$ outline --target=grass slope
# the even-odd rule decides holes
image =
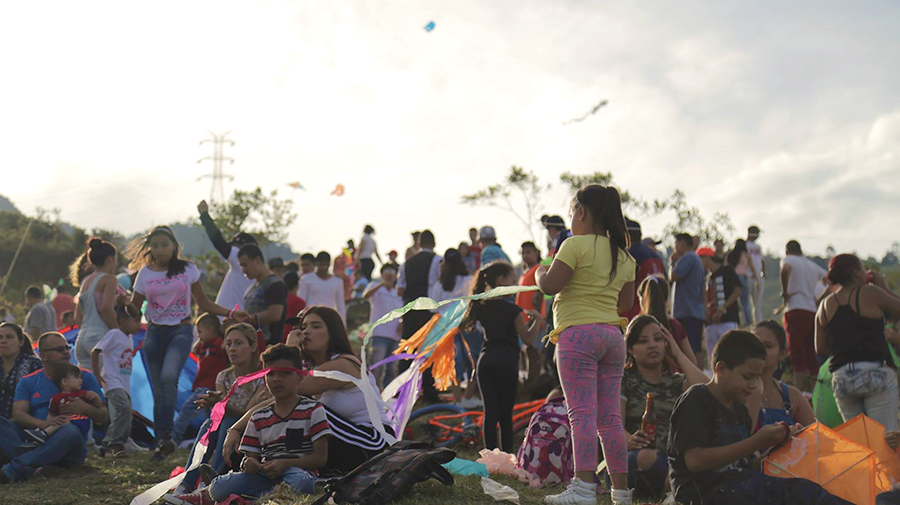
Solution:
[[[48,479],[38,477],[23,483],[0,485],[0,502],[6,504],[75,505],[94,504],[99,505],[128,504],[133,497],[166,478],[175,466],[183,465],[187,457],[187,451],[178,451],[162,463],[151,462],[148,453],[128,453],[125,457],[103,459],[92,453],[83,467],[61,471],[58,475]],[[494,503],[493,499],[484,493],[478,477],[457,477],[453,486],[446,487],[434,481],[416,485],[407,497],[395,503],[399,505],[411,505],[425,503],[432,505],[459,505],[473,503]],[[505,476],[491,476],[495,480],[512,487],[520,493],[520,504],[539,504],[545,495],[561,491],[559,487],[546,490],[534,489]],[[318,495],[306,497],[292,493],[283,485],[257,503],[265,505],[298,505],[311,503]],[[472,451],[463,449],[461,456],[473,459],[478,457]],[[600,505],[609,504],[608,497],[601,497]]]

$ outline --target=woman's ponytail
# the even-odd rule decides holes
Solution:
[[[487,291],[489,287],[496,287],[498,279],[507,275],[514,271],[513,267],[509,264],[502,261],[496,261],[483,267],[476,276],[472,289],[471,294],[476,295],[481,294]],[[480,300],[471,300],[466,312],[460,324],[461,331],[471,331],[477,322],[479,310],[485,301]]]
[[[604,186],[597,184],[589,184],[579,190],[576,194],[576,202],[582,205],[591,214],[593,221],[605,230],[610,243],[610,251],[612,259],[612,264],[609,276],[610,282],[616,277],[620,251],[625,252],[630,246],[630,238],[628,233],[624,215],[621,208],[621,198],[619,192],[613,186]]]

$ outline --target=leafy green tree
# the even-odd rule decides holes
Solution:
[[[717,239],[722,239],[728,242],[735,232],[735,228],[728,214],[719,212],[714,214],[711,219],[705,218],[697,207],[689,205],[682,190],[676,189],[668,199],[654,201],[653,209],[657,213],[672,211],[675,215],[675,221],[664,226],[663,233],[667,241],[673,241],[673,234],[681,232],[687,233],[701,238],[701,243],[710,244]]]
[[[605,186],[614,186],[612,173],[606,172],[596,172],[582,175],[565,172],[560,175],[560,179],[563,184],[568,187],[570,194],[574,195],[579,189],[589,184],[599,184]],[[631,212],[639,213],[645,215],[649,214],[651,210],[650,204],[641,198],[633,195],[625,189],[617,188],[619,190],[622,203],[623,211],[627,214]]]
[[[261,241],[275,242],[282,241],[287,237],[287,228],[295,221],[297,214],[292,213],[293,201],[289,199],[278,199],[277,189],[267,194],[260,188],[250,191],[236,190],[225,203],[213,203],[210,210],[210,214],[225,237],[229,237],[241,231],[253,234]]]
[[[527,171],[523,168],[513,165],[505,179],[501,182],[462,197],[462,202],[472,205],[481,205],[499,208],[507,211],[514,215],[528,231],[532,239],[535,240],[533,228],[537,221],[537,216],[541,208],[541,193],[551,186],[542,184],[533,171]]]

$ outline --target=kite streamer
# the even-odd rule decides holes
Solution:
[[[399,376],[385,388],[381,398],[397,398],[390,407],[394,431],[401,437],[421,385],[421,366],[440,339],[427,336],[424,341],[431,348],[417,356],[409,369]],[[426,297],[419,298],[398,309],[388,312],[372,324],[364,336],[362,348],[366,348],[376,327],[397,319],[414,310],[425,310],[432,311],[446,305],[462,302],[446,313],[453,315],[445,319],[445,325],[463,313],[466,301],[500,298],[523,292],[538,290],[537,286],[504,286],[479,294],[450,299],[439,302]],[[184,472],[152,487],[132,500],[130,505],[151,505],[168,491],[178,486],[186,474],[200,465],[208,447],[208,436],[221,422],[227,401],[236,387],[264,376],[272,369],[264,369],[236,380],[226,397],[214,406],[211,413],[211,426],[202,437],[190,463]],[[353,383],[362,391],[371,423],[390,445],[394,444],[398,439],[386,432],[382,424],[375,393],[369,380],[361,379],[369,377],[366,362],[366,352],[361,352],[360,379],[338,371],[303,371],[296,369],[274,369],[295,371],[304,375],[324,378]],[[435,321],[434,328],[438,325],[440,318]],[[394,359],[404,359],[395,355]]]

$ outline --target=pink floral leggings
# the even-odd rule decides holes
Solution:
[[[557,366],[567,405],[573,440],[574,471],[595,471],[598,463],[597,434],[600,437],[610,474],[627,473],[627,448],[623,430],[620,409],[620,395],[625,357],[625,343],[621,331],[617,326],[604,324],[590,324],[570,327],[559,334],[557,345]]]

